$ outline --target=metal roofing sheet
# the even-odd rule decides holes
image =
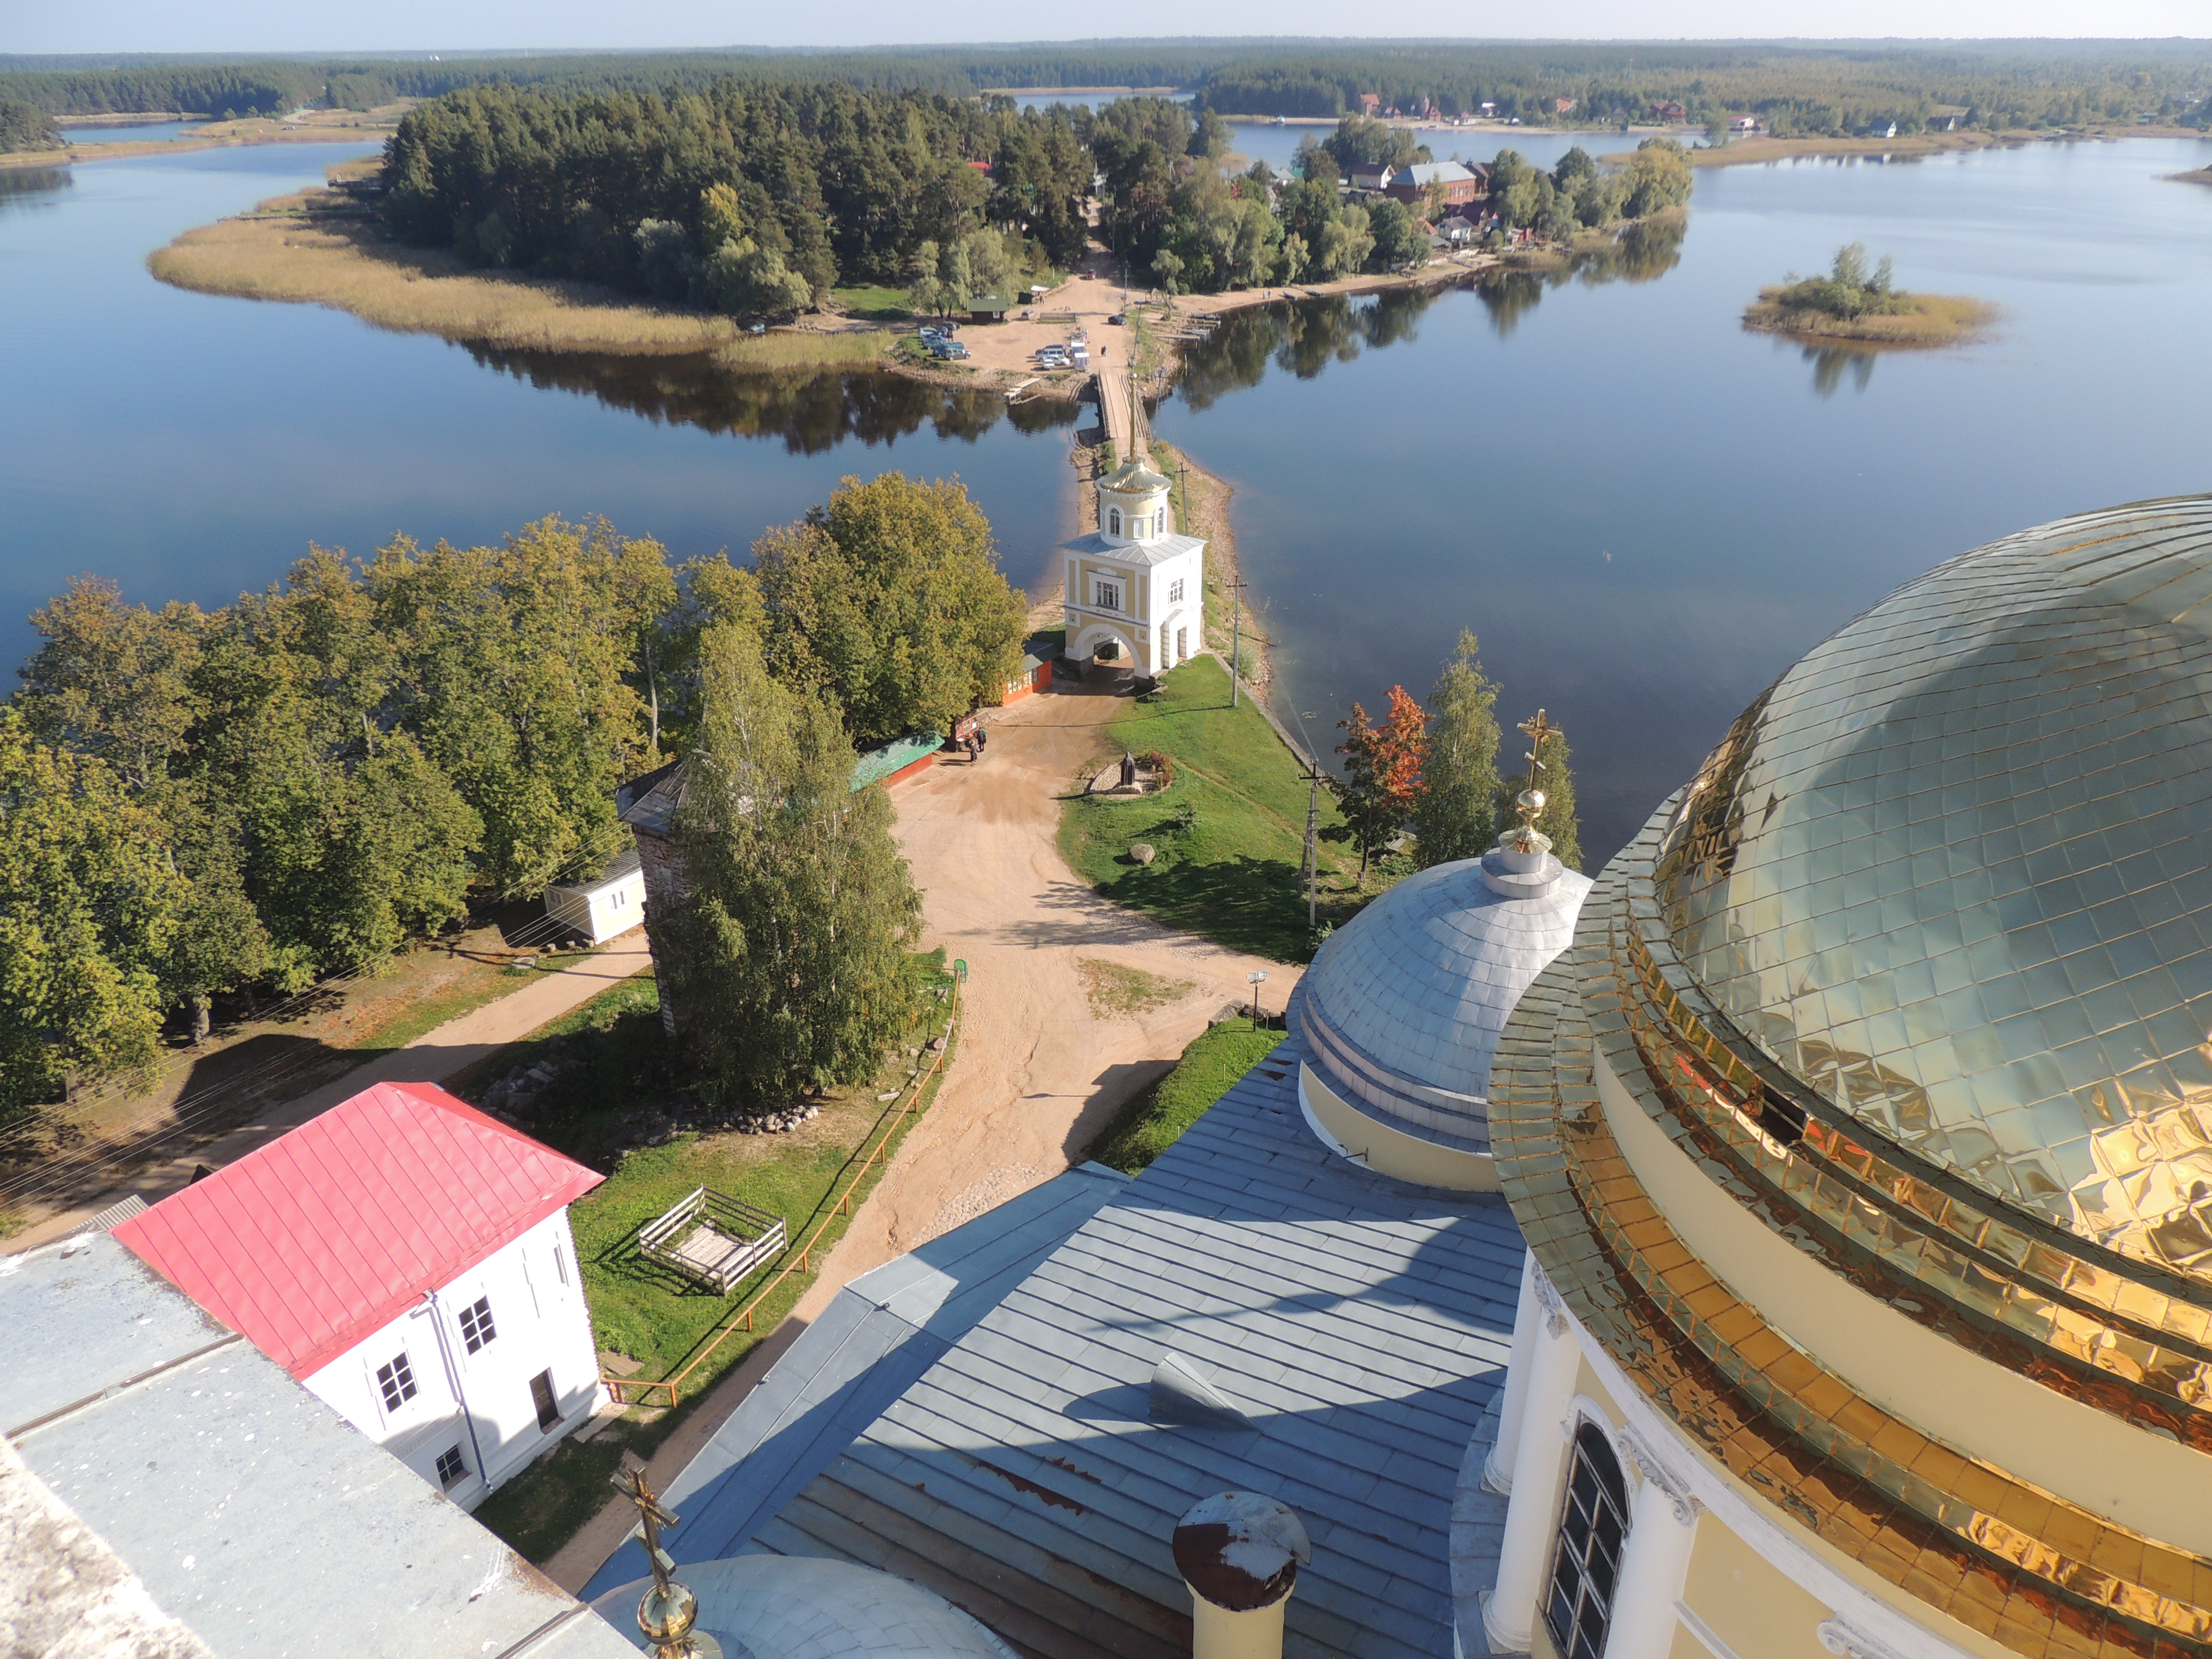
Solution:
[[[754,1537],[779,1553],[842,1557],[900,1573],[944,1595],[1027,1651],[1062,1659],[1177,1659],[1189,1650],[1188,1598],[1169,1550],[1175,1522],[1196,1500],[1228,1489],[1274,1496],[1299,1513],[1315,1547],[1287,1612],[1286,1655],[1422,1659],[1453,1650],[1453,1507],[1460,1472],[1504,1376],[1524,1246],[1505,1205],[1495,1196],[1441,1194],[1395,1183],[1323,1152],[1303,1125],[1291,1081],[1303,1044],[1282,1045],[969,1331]],[[1188,1358],[1252,1422],[1242,1430],[1156,1424],[1148,1416],[1150,1376],[1167,1351]],[[1462,1525],[1460,1553],[1486,1544]]]
[[[619,1659],[629,1644],[391,1455],[380,1449],[238,1337],[224,1333],[108,1235],[90,1235],[0,1261],[0,1328],[8,1332],[9,1364],[0,1367],[0,1425],[33,1477],[97,1534],[155,1601],[225,1659],[342,1651],[349,1659],[500,1659],[527,1645],[531,1659]],[[0,1577],[23,1569],[9,1554],[22,1540],[0,1537]],[[86,1655],[142,1651],[85,1642]]]
[[[815,1477],[980,1318],[1127,1181],[1126,1176],[1089,1164],[1057,1176],[852,1281],[804,1332],[663,1495],[685,1520],[665,1540],[679,1564],[705,1563],[747,1552],[753,1532]],[[592,1600],[648,1571],[641,1545],[634,1538],[599,1569],[583,1592]]]
[[[212,1315],[298,1377],[304,1378],[605,1178],[430,1085],[380,1083],[118,1225],[112,1234]]]

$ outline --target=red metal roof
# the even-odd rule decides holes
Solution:
[[[113,1229],[114,1236],[204,1309],[302,1380],[605,1178],[429,1085],[380,1083]]]

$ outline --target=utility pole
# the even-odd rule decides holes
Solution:
[[[1241,596],[1247,581],[1240,578],[1226,585],[1232,590],[1234,603],[1232,630],[1232,650],[1231,665],[1232,688],[1232,708],[1238,707],[1240,685],[1239,656],[1241,653]]]
[[[1304,840],[1304,872],[1309,904],[1309,933],[1316,926],[1317,869],[1317,826],[1318,792],[1322,778],[1322,770],[1311,757],[1307,757],[1307,769],[1310,786],[1310,805]]]
[[[1184,534],[1190,534],[1190,521],[1188,498],[1188,465],[1181,458],[1177,459],[1176,474],[1182,494],[1182,516],[1181,527]]]

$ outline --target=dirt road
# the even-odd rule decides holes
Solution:
[[[223,1167],[379,1081],[442,1082],[651,964],[642,929],[635,929],[557,970],[544,972],[531,982],[342,1075],[334,1081],[261,1115],[252,1124],[132,1171],[112,1187],[64,1211],[47,1214],[6,1243],[9,1252],[21,1250],[65,1235],[100,1209],[132,1193],[152,1203],[189,1183],[195,1166]]]
[[[1249,997],[1248,971],[1266,969],[1268,1000],[1279,1007],[1300,971],[1177,933],[1103,900],[1075,878],[1058,853],[1059,798],[1102,745],[1099,730],[1117,707],[1111,696],[1060,691],[1034,697],[989,716],[990,741],[982,763],[943,764],[898,792],[899,838],[925,897],[926,943],[969,963],[960,1053],[939,1094],[830,1261],[841,1283],[1069,1167],[1129,1096],[1166,1068],[1215,1012]],[[1088,957],[1191,985],[1181,999],[1139,1018],[1094,1015],[1076,970]]]

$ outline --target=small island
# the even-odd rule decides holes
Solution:
[[[1908,293],[1893,286],[1891,260],[1886,256],[1869,271],[1864,245],[1855,242],[1838,250],[1829,276],[1799,278],[1793,274],[1784,284],[1766,287],[1742,316],[1746,329],[1828,341],[1849,341],[1887,347],[1932,347],[1962,343],[1978,335],[1996,318],[1996,307],[1972,297]]]

